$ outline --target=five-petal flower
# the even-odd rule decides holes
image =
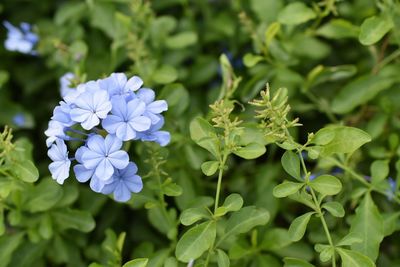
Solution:
[[[104,194],[109,194],[113,192],[114,197],[115,201],[124,202],[128,201],[131,197],[131,192],[137,193],[141,191],[143,187],[142,180],[140,176],[136,175],[138,169],[135,163],[130,162],[127,167],[121,170],[116,169],[112,177],[113,181],[110,183],[105,185],[101,191]]]
[[[65,144],[63,140],[57,139],[55,145],[54,143],[48,151],[48,155],[53,162],[49,165],[49,169],[52,175],[53,179],[55,179],[59,184],[63,184],[64,180],[68,178],[69,177],[69,173],[71,162],[68,156],[67,146]]]
[[[88,169],[95,169],[94,175],[95,175],[100,179],[104,181],[109,179],[114,173],[114,168],[119,169],[123,169],[128,165],[129,161],[129,157],[126,151],[120,150],[122,146],[122,141],[113,135],[107,135],[105,139],[99,135],[94,135],[89,137],[87,143],[88,149],[82,153],[81,159],[85,168]]]

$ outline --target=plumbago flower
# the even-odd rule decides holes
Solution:
[[[167,145],[170,141],[170,132],[160,130],[164,124],[164,118],[161,113],[167,110],[168,106],[166,100],[155,100],[155,94],[153,90],[146,88],[141,88],[143,81],[135,75],[129,79],[122,73],[114,73],[106,78],[77,85],[75,88],[70,86],[70,80],[74,78],[72,74],[68,73],[61,78],[61,93],[63,100],[55,107],[48,128],[44,133],[47,137],[46,144],[49,148],[48,155],[53,162],[48,167],[54,179],[61,184],[69,177],[71,164],[76,161],[73,167],[76,179],[82,183],[88,182],[91,189],[95,192],[105,194],[113,194],[115,200],[122,202],[128,201],[133,193],[140,192],[143,186],[141,177],[137,175],[137,167],[134,162],[130,162],[128,153],[122,149],[124,142],[135,141],[147,141],[156,142],[163,146]],[[68,158],[68,150],[65,141],[81,142],[82,144],[75,152],[75,158]]]
[[[17,51],[26,54],[35,55],[38,53],[33,49],[39,39],[37,35],[31,31],[31,25],[27,23],[23,22],[20,24],[20,28],[14,26],[10,23],[8,21],[4,21],[3,24],[8,30],[7,39],[4,44],[6,49],[10,51]]]

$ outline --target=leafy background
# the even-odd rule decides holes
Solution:
[[[189,259],[196,259],[193,266],[341,266],[399,266],[399,219],[398,204],[400,103],[399,84],[400,4],[396,0],[310,1],[259,0],[244,1],[202,0],[157,0],[17,1],[5,0],[0,3],[0,18],[16,24],[24,21],[32,23],[40,37],[37,56],[28,56],[0,49],[0,124],[13,128],[12,144],[5,130],[0,140],[0,266],[122,266],[186,266]],[[67,72],[74,72],[81,81],[97,79],[118,71],[141,76],[146,86],[155,89],[160,99],[166,99],[169,104],[165,128],[172,133],[172,141],[166,148],[134,143],[129,152],[139,166],[146,187],[126,204],[115,203],[111,198],[94,193],[71,177],[62,187],[49,178],[44,132],[53,109],[60,99],[58,78]],[[302,127],[290,128],[290,139],[269,138],[256,125],[254,107],[247,103],[257,97],[268,82],[272,96],[285,86],[291,111],[282,115],[290,121],[298,117]],[[220,160],[221,142],[216,151],[202,140],[219,140],[228,129],[211,127],[210,121],[219,117],[208,105],[223,98],[228,107],[235,107],[230,116],[242,119],[244,132],[238,134],[243,151],[232,150],[223,165]],[[220,210],[204,214],[204,208],[214,205],[217,186],[217,169],[222,174]],[[320,205],[313,206],[304,200],[314,189]],[[330,245],[320,216],[324,219],[334,244]],[[300,171],[299,150],[308,169]],[[17,125],[12,119],[21,114],[25,122]],[[310,174],[319,175],[318,182],[310,183]],[[0,35],[4,41],[7,32],[3,29]],[[287,103],[284,98],[273,105]],[[293,183],[280,185],[285,179]],[[308,136],[311,132],[317,133],[315,138]]]

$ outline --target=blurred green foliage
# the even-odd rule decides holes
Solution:
[[[40,37],[37,56],[28,56],[0,49],[0,124],[4,130],[0,137],[0,266],[127,266],[171,267],[180,266],[345,266],[399,266],[399,176],[400,80],[400,4],[397,0],[307,1],[277,0],[152,0],[21,1],[5,0],[0,3],[0,18],[15,24],[25,21],[35,25],[34,30]],[[172,143],[164,148],[149,144],[133,144],[128,151],[139,166],[139,174],[144,178],[144,189],[124,205],[89,190],[70,177],[62,187],[49,177],[44,132],[53,109],[60,100],[59,79],[66,71],[77,75],[77,83],[104,77],[115,71],[141,76],[146,87],[154,88],[160,99],[167,99],[169,110],[165,113],[166,129],[172,133]],[[0,33],[3,41],[7,36],[4,28]],[[267,82],[270,87],[259,97]]]

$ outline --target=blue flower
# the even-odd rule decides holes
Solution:
[[[104,181],[109,179],[114,173],[114,168],[119,169],[123,169],[128,165],[129,161],[129,157],[126,151],[120,150],[122,146],[122,141],[113,135],[107,135],[105,139],[99,135],[93,135],[88,138],[87,144],[88,150],[83,151],[81,159],[83,163],[83,166],[87,169],[95,169],[94,175]]]
[[[151,126],[149,130],[142,132],[138,133],[136,139],[139,139],[143,141],[151,141],[159,143],[162,146],[166,146],[170,141],[171,137],[169,132],[165,131],[159,131],[159,129],[161,129],[164,124],[164,119],[163,117],[159,115],[159,121],[155,124]]]
[[[104,79],[99,80],[98,83],[100,88],[107,91],[111,97],[115,95],[123,95],[136,91],[143,85],[143,81],[137,76],[130,77],[129,81],[124,73],[113,73],[108,77]]]
[[[24,23],[24,22],[20,24],[20,28],[17,28],[7,21],[4,21],[3,24],[8,30],[7,39],[5,42],[5,48],[10,51],[17,51],[26,54],[36,55],[38,53],[33,50],[34,46],[35,46],[39,39],[37,35],[31,32],[31,27],[28,23]]]
[[[145,131],[149,129],[151,125],[151,121],[148,117],[141,115],[146,111],[146,106],[144,102],[137,98],[126,102],[125,97],[119,96],[114,96],[111,101],[112,105],[111,115],[108,115],[102,122],[102,126],[108,133],[112,134],[116,134],[117,137],[122,140],[125,141],[131,140],[135,138],[138,131]]]
[[[77,90],[73,87],[71,87],[71,82],[74,78],[75,80],[75,75],[73,73],[69,72],[65,74],[60,78],[60,93],[63,98],[70,93],[75,91]]]
[[[68,104],[63,101],[60,101],[60,105],[55,107],[54,112],[53,110],[53,115],[51,118],[52,120],[57,121],[64,125],[65,126],[71,126],[75,124],[76,122],[72,120],[70,113],[71,111],[71,105]]]
[[[66,126],[61,123],[62,122],[51,120],[48,125],[48,129],[44,132],[47,137],[46,142],[47,147],[49,147],[58,139],[67,139],[68,137],[65,133],[64,131],[65,127]]]
[[[53,179],[55,179],[59,184],[63,184],[64,180],[68,178],[69,177],[69,173],[71,162],[69,158],[68,157],[68,153],[67,148],[63,140],[57,139],[55,144],[52,145],[48,152],[48,155],[53,162],[49,165],[49,169],[52,175]]]
[[[136,93],[136,97],[143,101],[146,105],[146,110],[143,115],[149,117],[151,120],[153,125],[159,122],[160,118],[159,114],[164,111],[168,110],[168,105],[166,101],[164,100],[158,100],[154,101],[155,97],[155,94],[153,90],[146,88],[142,88]]]
[[[136,175],[138,169],[135,163],[130,162],[127,167],[121,170],[116,169],[112,177],[113,181],[110,183],[105,185],[101,191],[104,194],[109,194],[113,192],[114,197],[115,201],[124,202],[128,201],[131,197],[131,192],[137,193],[141,191],[143,187],[142,180],[140,176]]]
[[[25,126],[26,122],[26,118],[24,114],[22,113],[17,113],[12,119],[13,123],[17,126],[21,127]]]
[[[96,126],[100,123],[100,119],[104,119],[112,107],[107,91],[106,91],[100,89],[96,91],[92,90],[88,90],[79,95],[74,101],[75,107],[71,109],[70,115],[73,121],[81,123],[81,125],[85,130],[89,130]]]

